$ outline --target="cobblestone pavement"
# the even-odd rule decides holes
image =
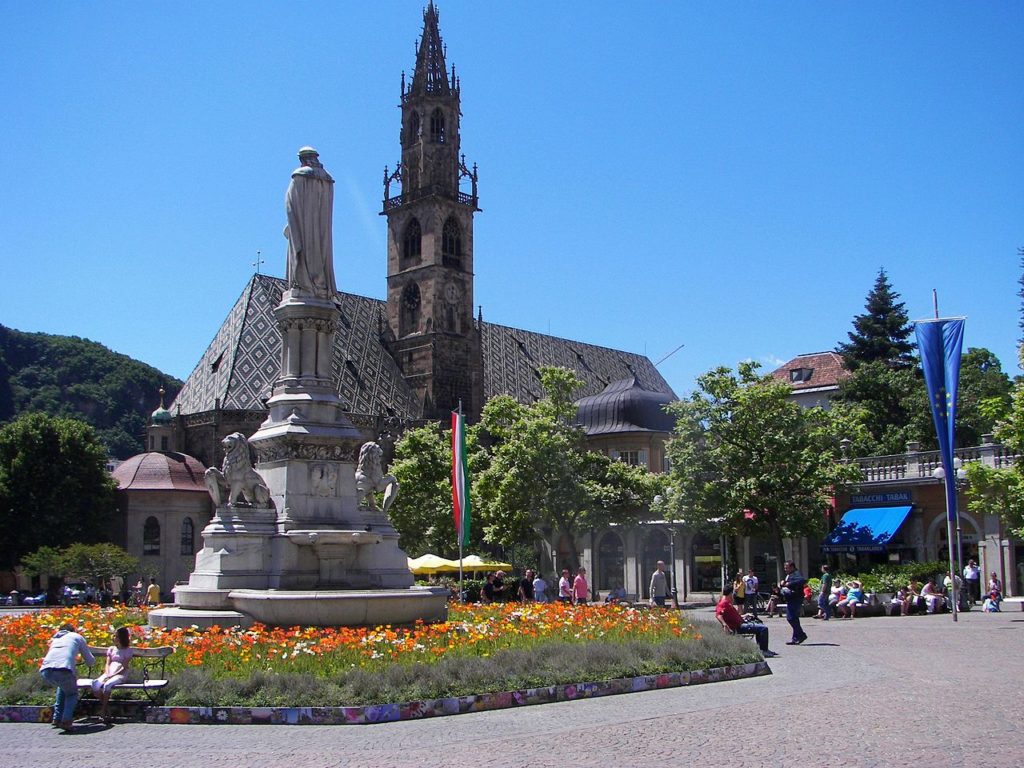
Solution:
[[[810,639],[800,647],[785,646],[788,626],[783,619],[768,619],[772,646],[781,656],[770,661],[774,675],[747,680],[419,721],[367,726],[185,726],[126,724],[108,728],[80,724],[77,734],[65,735],[39,724],[0,724],[3,766],[184,768],[188,766],[309,766],[466,766],[471,768],[657,766],[692,761],[702,765],[753,766],[968,766],[972,768],[1021,765],[1024,760],[1024,731],[1019,724],[1024,616],[1017,604],[1002,614],[966,613],[956,625],[949,616],[804,621]],[[693,619],[710,620],[710,610],[689,612]]]

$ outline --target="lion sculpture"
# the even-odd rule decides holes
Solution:
[[[386,514],[397,496],[399,487],[397,480],[393,475],[385,475],[382,468],[383,450],[376,442],[368,442],[361,447],[355,472],[358,506],[368,508],[374,511],[378,510],[375,493],[384,492],[382,511]]]
[[[212,467],[206,470],[204,480],[216,507],[224,505],[235,506],[270,507],[270,492],[262,477],[254,469],[251,461],[248,440],[241,432],[235,432],[225,437],[222,441],[225,451],[222,470]],[[243,501],[239,505],[239,496]]]

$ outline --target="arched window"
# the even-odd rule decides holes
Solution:
[[[601,537],[598,548],[598,565],[597,570],[598,590],[610,590],[620,586],[624,586],[624,549],[622,540],[616,533],[608,532]]]
[[[454,217],[449,217],[445,222],[442,231],[442,262],[444,266],[452,267],[462,269],[462,254],[461,231],[459,224]]]
[[[419,331],[421,303],[420,292],[417,283],[411,282],[405,286],[402,292],[399,321],[399,336],[402,337]]]
[[[421,254],[422,231],[418,220],[414,217],[408,223],[403,234],[401,255],[404,267],[409,263],[419,263]]]
[[[143,538],[142,555],[160,555],[160,536],[161,534],[159,521],[153,516],[146,518],[143,531]]]
[[[190,517],[185,517],[181,525],[181,538],[180,555],[194,555],[194,523]]]
[[[445,119],[444,114],[440,108],[435,108],[430,119],[430,124],[431,140],[436,143],[445,143]]]

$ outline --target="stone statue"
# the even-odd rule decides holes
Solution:
[[[270,507],[270,491],[260,475],[253,468],[247,439],[241,432],[235,432],[225,437],[222,441],[225,451],[222,470],[212,467],[206,470],[204,480],[216,507],[226,506],[249,506],[266,508]],[[242,504],[238,504],[239,495],[243,500]]]
[[[288,246],[286,278],[289,290],[333,301],[336,293],[333,259],[332,221],[333,215],[333,189],[334,181],[319,161],[316,149],[304,146],[299,152],[300,167],[293,172],[285,200],[288,225],[283,232],[289,242]]]
[[[382,511],[386,514],[397,496],[399,488],[397,480],[393,475],[385,475],[382,468],[383,449],[375,442],[367,442],[361,447],[355,474],[358,506],[377,511],[375,492],[384,492]]]

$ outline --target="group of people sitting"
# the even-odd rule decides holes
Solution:
[[[852,619],[856,617],[857,609],[866,607],[870,604],[861,582],[855,579],[850,580],[844,583],[838,579],[827,586],[823,578],[822,591],[828,590],[826,599],[818,599],[818,613],[812,618],[827,620],[833,616],[841,618]]]
[[[966,596],[961,592],[963,583],[958,576],[954,577],[947,573],[940,588],[934,578],[929,578],[923,586],[915,580],[909,581],[906,587],[901,588],[894,594],[890,608],[891,615],[908,615],[912,613],[932,614],[950,609],[954,585],[966,600]],[[1002,584],[996,573],[993,572],[988,583],[988,590],[982,609],[986,612],[999,612],[1002,599]]]

